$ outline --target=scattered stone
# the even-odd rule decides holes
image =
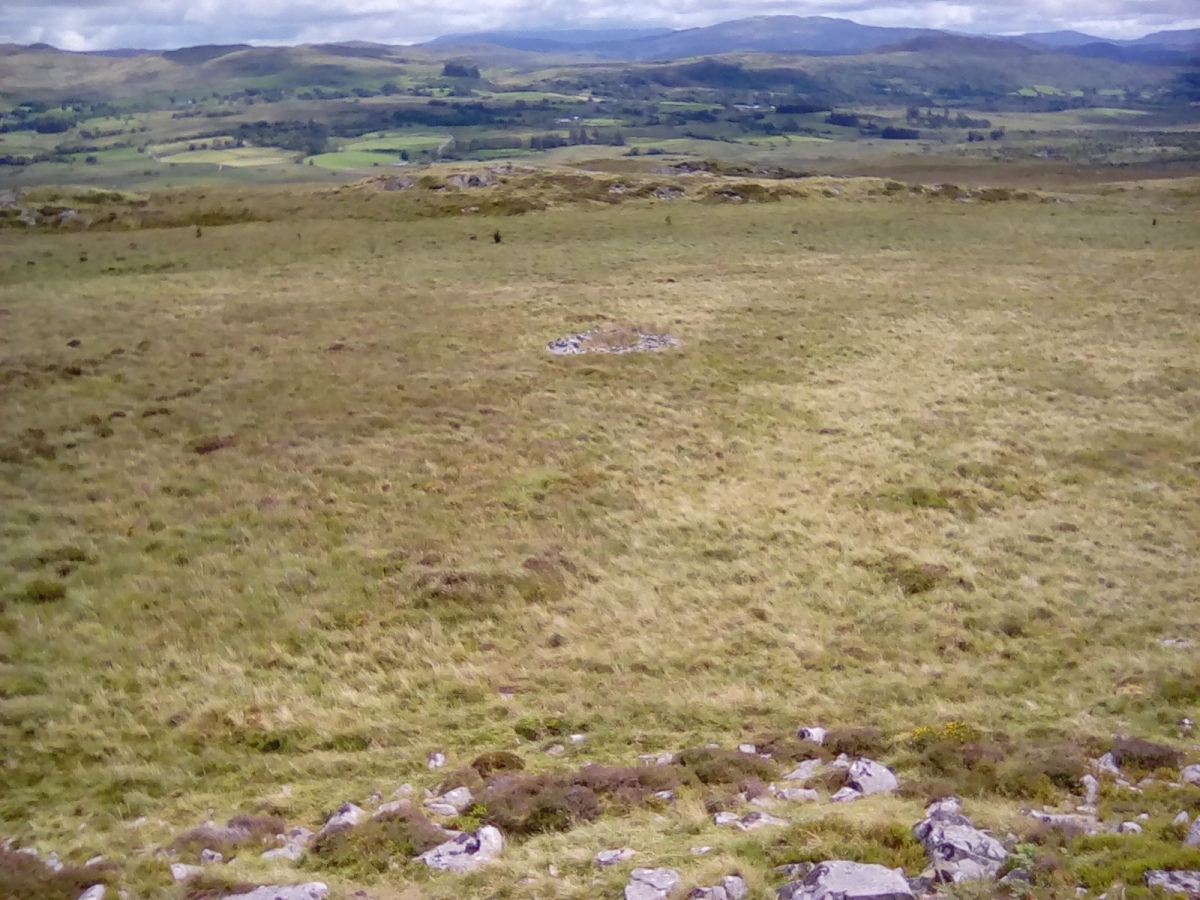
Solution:
[[[809,863],[793,863],[778,866],[774,868],[775,872],[789,878],[803,878],[812,870],[813,866]]]
[[[399,786],[393,793],[393,797],[396,799],[408,799],[414,796],[416,792],[415,788],[409,784],[406,783]]]
[[[699,846],[691,848],[691,854],[698,856],[705,855],[711,852],[714,849],[710,846]]]
[[[1087,774],[1080,780],[1085,792],[1085,804],[1091,807],[1095,807],[1099,796],[1100,785],[1098,779],[1093,775]]]
[[[582,744],[586,742],[587,736],[584,734],[572,734],[570,737],[571,744],[576,745]]]
[[[679,189],[668,187],[660,187],[655,189],[654,194],[656,200],[669,202],[684,196],[685,192]]]
[[[1180,720],[1179,725],[1182,735],[1186,737],[1191,735],[1194,727],[1194,722],[1187,716]]]
[[[1200,848],[1200,814],[1192,823],[1192,824],[1183,842],[1185,846],[1195,848]]]
[[[676,800],[676,793],[672,790],[664,790],[653,793],[651,798],[669,803],[674,803]]]
[[[1144,876],[1145,884],[1151,888],[1155,888],[1174,893],[1182,893],[1190,897],[1200,896],[1200,871],[1170,871],[1152,870],[1146,872]]]
[[[851,758],[847,754],[842,753],[832,762],[828,764],[830,769],[841,770],[848,770],[852,764]]]
[[[1200,786],[1200,765],[1194,764],[1185,767],[1181,772],[1181,780],[1186,783]]]
[[[172,863],[169,867],[172,878],[177,883],[181,883],[204,873],[204,869],[199,866],[176,863]]]
[[[1185,827],[1189,825],[1190,821],[1190,814],[1186,811],[1182,811],[1173,819],[1173,825],[1177,827]]]
[[[847,786],[838,790],[830,799],[832,803],[842,803],[853,802],[862,799],[864,795],[858,790],[852,787]]]
[[[1110,752],[1105,754],[1098,759],[1093,761],[1093,764],[1098,771],[1103,774],[1109,774],[1115,776],[1120,776],[1121,772],[1112,753]]]
[[[808,728],[801,728],[797,733],[798,739],[819,745],[823,745],[827,734],[827,730],[819,727],[810,727]]]
[[[785,886],[778,891],[778,900],[914,900],[914,894],[907,881],[899,870],[892,870],[880,865],[840,861],[827,861],[817,865],[800,881]]]
[[[562,756],[567,752],[567,748],[561,744],[554,744],[547,747],[544,751],[547,755],[554,757]]]
[[[45,861],[45,866],[57,874],[65,868],[59,859],[56,852],[51,851]]]
[[[358,825],[366,814],[360,807],[348,802],[341,806],[325,824],[319,834],[320,838],[336,832],[348,830]]]
[[[806,803],[817,802],[821,799],[819,793],[815,790],[806,788],[786,787],[775,792],[774,796],[779,799],[787,802],[798,803]]]
[[[205,865],[210,864],[218,864],[224,861],[222,853],[208,849],[203,849],[200,854],[200,863]]]
[[[85,867],[93,867],[104,862],[106,858],[102,855],[98,855],[90,858],[85,862]]]
[[[890,793],[896,791],[898,787],[898,782],[893,772],[881,764],[865,758],[860,758],[850,765],[848,785],[857,790],[864,796],[869,796],[881,793]]]
[[[678,885],[681,877],[677,871],[670,869],[647,869],[639,868],[634,869],[624,890],[624,900],[665,900]]]
[[[452,174],[446,178],[447,183],[453,187],[461,189],[490,187],[496,183],[496,177],[489,172],[480,172],[482,173]]]
[[[660,754],[652,754],[642,755],[638,757],[640,763],[644,765],[655,765],[662,766],[669,765],[674,762],[674,754],[668,752],[664,752]]]
[[[1143,830],[1140,824],[1134,821],[1127,821],[1118,826],[1117,832],[1120,834],[1140,834]]]
[[[749,893],[747,884],[740,876],[724,876],[717,885],[706,887],[698,887],[692,890],[687,896],[688,900],[745,900]]]
[[[812,779],[820,772],[824,765],[820,759],[810,759],[802,762],[791,772],[783,776],[784,780],[789,781],[795,781],[803,783]]]
[[[1098,820],[1093,815],[1055,814],[1030,810],[1025,812],[1029,817],[1050,828],[1071,836],[1096,834],[1101,830]]]
[[[324,883],[313,882],[299,885],[269,885],[257,887],[248,892],[227,895],[223,895],[223,900],[325,900],[329,895],[329,889]]]
[[[469,807],[474,799],[471,790],[464,786],[460,786],[449,791],[442,795],[440,799],[443,802],[453,807],[457,812],[461,812]]]
[[[1190,649],[1194,644],[1192,640],[1184,638],[1164,638],[1158,640],[1159,645],[1164,648],[1173,649]]]
[[[1141,813],[1134,817],[1137,822],[1144,822],[1149,821],[1150,817],[1149,813]]]
[[[621,848],[600,851],[596,856],[594,860],[594,865],[598,868],[604,868],[620,864],[631,859],[636,855],[635,851],[629,848]]]
[[[447,759],[444,753],[439,751],[430,754],[427,761],[427,767],[431,770],[439,769],[445,766],[447,762]]]
[[[461,834],[417,857],[422,862],[431,868],[441,871],[460,872],[473,871],[493,861],[503,849],[504,839],[500,831],[492,826],[484,826],[476,832],[468,834]]]
[[[763,809],[773,809],[777,807],[778,802],[773,796],[760,795],[748,800],[750,805]],[[745,802],[747,796],[743,793],[738,795],[738,798]]]
[[[299,845],[289,844],[283,847],[270,850],[263,853],[260,858],[267,861],[275,861],[279,860],[296,863],[302,858],[305,849]]]
[[[786,820],[761,812],[751,812],[740,819],[735,826],[738,830],[745,832],[753,831],[768,827],[785,827],[789,824]]]
[[[373,819],[380,819],[385,817],[402,811],[406,809],[411,808],[412,804],[410,800],[406,799],[388,801],[380,805],[373,815]]]
[[[718,826],[734,825],[739,822],[740,818],[736,813],[724,811],[715,814],[713,818],[714,824]]]
[[[106,886],[99,884],[88,888],[84,893],[79,896],[78,900],[104,900],[106,893]]]
[[[926,874],[935,883],[954,883],[995,877],[1009,856],[1008,852],[1001,843],[987,833],[976,828],[962,812],[962,801],[954,797],[934,801],[926,807],[926,818],[913,827],[913,835],[924,847],[931,862],[930,870]]]
[[[740,753],[748,755],[755,755],[758,753],[758,749],[756,745],[748,743],[743,743],[739,745],[738,749]]]
[[[556,878],[560,877],[560,873],[558,869],[555,865],[552,864],[548,866],[547,871],[548,876],[552,878]]]
[[[682,341],[670,334],[649,334],[626,329],[593,329],[586,332],[565,336],[547,343],[547,350],[553,355],[561,356],[591,353],[620,354],[661,351],[682,346]]]

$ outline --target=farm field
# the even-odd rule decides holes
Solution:
[[[315,830],[346,800],[373,809],[405,782],[422,789],[460,777],[483,752],[510,752],[544,786],[593,762],[671,783],[674,803],[615,793],[587,815],[548,795],[546,819],[504,811],[508,844],[498,863],[471,875],[433,874],[385,843],[313,851],[297,866],[245,850],[188,894],[244,882],[326,881],[340,898],[618,897],[633,865],[675,867],[689,887],[737,870],[760,897],[785,881],[775,866],[847,855],[919,873],[926,855],[908,831],[932,796],[961,794],[973,819],[1037,858],[1032,896],[1097,896],[1119,881],[1136,898],[1147,866],[1200,864],[1173,818],[1200,811],[1200,791],[1155,787],[1135,796],[1105,778],[1098,810],[1105,822],[1148,814],[1141,836],[1050,837],[1022,808],[1074,809],[1086,762],[1129,734],[1198,759],[1178,724],[1200,703],[1200,671],[1190,641],[1200,627],[1200,419],[1199,180],[1129,178],[965,161],[909,177],[762,180],[519,167],[469,191],[437,182],[450,169],[425,168],[430,184],[386,192],[376,183],[152,189],[138,196],[36,188],[21,203],[72,206],[96,223],[89,229],[5,226],[0,251],[0,738],[5,750],[0,832],[79,864],[102,853],[110,882],[137,898],[182,898],[160,849],[205,820],[268,814]],[[786,826],[748,833],[712,824],[749,777],[774,782],[804,754],[795,730],[819,724],[897,772],[900,791],[844,805],[824,802],[837,780],[816,782],[823,802],[776,806]],[[674,334],[683,346],[658,353],[551,357],[547,341],[595,328]],[[712,744],[728,756],[686,756],[649,776],[637,760]],[[600,870],[596,852],[636,847],[636,862]],[[457,820],[466,829],[502,814],[481,804]],[[777,749],[770,762],[735,752],[743,742]]]

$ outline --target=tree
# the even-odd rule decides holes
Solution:
[[[442,77],[453,78],[480,79],[480,71],[477,66],[451,62],[444,63]]]

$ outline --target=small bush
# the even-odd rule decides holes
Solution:
[[[197,861],[201,852],[206,849],[218,852],[227,858],[244,849],[260,848],[286,829],[286,824],[283,819],[273,816],[243,814],[230,819],[225,827],[201,826],[181,833],[170,846],[182,860]]]
[[[1113,745],[1111,752],[1119,767],[1151,772],[1161,769],[1178,769],[1183,762],[1184,756],[1180,751],[1139,738],[1119,738]]]
[[[552,716],[548,717],[527,716],[515,723],[513,728],[516,733],[527,740],[534,741],[566,735],[572,730],[569,724],[561,718]]]
[[[35,579],[17,590],[9,596],[14,603],[44,604],[63,600],[66,596],[68,588],[61,582],[48,579]]]
[[[446,838],[443,831],[416,809],[408,807],[372,820],[355,828],[337,831],[318,838],[311,846],[306,864],[324,869],[344,871],[349,875],[386,872],[394,859],[408,860],[444,842]]]
[[[555,774],[535,775],[508,774],[498,776],[488,785],[480,799],[488,823],[500,828],[505,834],[528,835],[568,830],[576,824],[591,822],[598,818],[601,812],[599,800],[594,791],[584,785],[573,783],[569,777]]]
[[[7,900],[75,900],[90,887],[99,884],[109,885],[113,883],[114,873],[112,868],[104,866],[88,867],[66,866],[59,872],[55,872],[46,866],[44,861],[30,855],[0,849],[0,896]]]
[[[647,802],[653,794],[661,791],[674,790],[697,781],[690,773],[678,766],[654,766],[620,767],[597,765],[586,765],[573,778],[574,783],[586,787],[603,800],[606,809],[624,812]]]
[[[680,766],[690,771],[703,785],[737,785],[751,779],[769,781],[776,776],[776,766],[756,756],[723,749],[702,748],[685,750],[678,755],[677,761]]]
[[[233,446],[234,440],[232,436],[212,436],[199,439],[193,442],[190,449],[195,453],[201,455],[205,455]]]
[[[522,757],[507,751],[496,751],[482,754],[471,762],[470,766],[481,778],[486,778],[496,773],[515,771],[521,771],[526,767]]]
[[[826,735],[824,746],[835,755],[845,754],[852,757],[869,757],[886,752],[887,744],[879,730],[872,728],[843,728],[830,730]]]

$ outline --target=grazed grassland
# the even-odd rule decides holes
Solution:
[[[510,218],[389,219],[385,194],[357,202],[296,191],[289,217],[213,228],[5,235],[0,247],[0,743],[0,829],[82,859],[101,851],[117,859],[174,829],[266,805],[310,826],[336,804],[408,781],[432,785],[425,754],[444,749],[455,766],[486,750],[513,749],[539,770],[740,739],[808,724],[874,726],[888,737],[954,719],[1035,747],[1126,732],[1178,744],[1176,722],[1198,709],[1200,672],[1194,653],[1158,644],[1200,630],[1200,264],[1196,191],[1154,187],[1056,202],[962,203],[924,196],[816,196],[767,204],[650,204],[563,208]],[[618,893],[625,873],[592,870],[595,850],[627,843],[699,883],[737,867],[761,890],[779,857],[769,838],[712,830],[698,794],[655,820],[648,811],[517,844],[498,868],[464,879],[400,870],[319,877],[387,897],[593,897]],[[794,845],[826,846],[885,822],[915,822],[924,778],[896,743],[882,755],[915,785],[907,797],[804,810]],[[685,348],[660,355],[551,359],[547,340],[602,324],[676,333]],[[552,716],[589,739],[557,761],[517,733]],[[978,824],[1010,827],[1021,798],[984,795],[972,809]],[[171,896],[157,862],[131,857],[128,876],[140,896]],[[696,860],[689,845],[718,848]]]

